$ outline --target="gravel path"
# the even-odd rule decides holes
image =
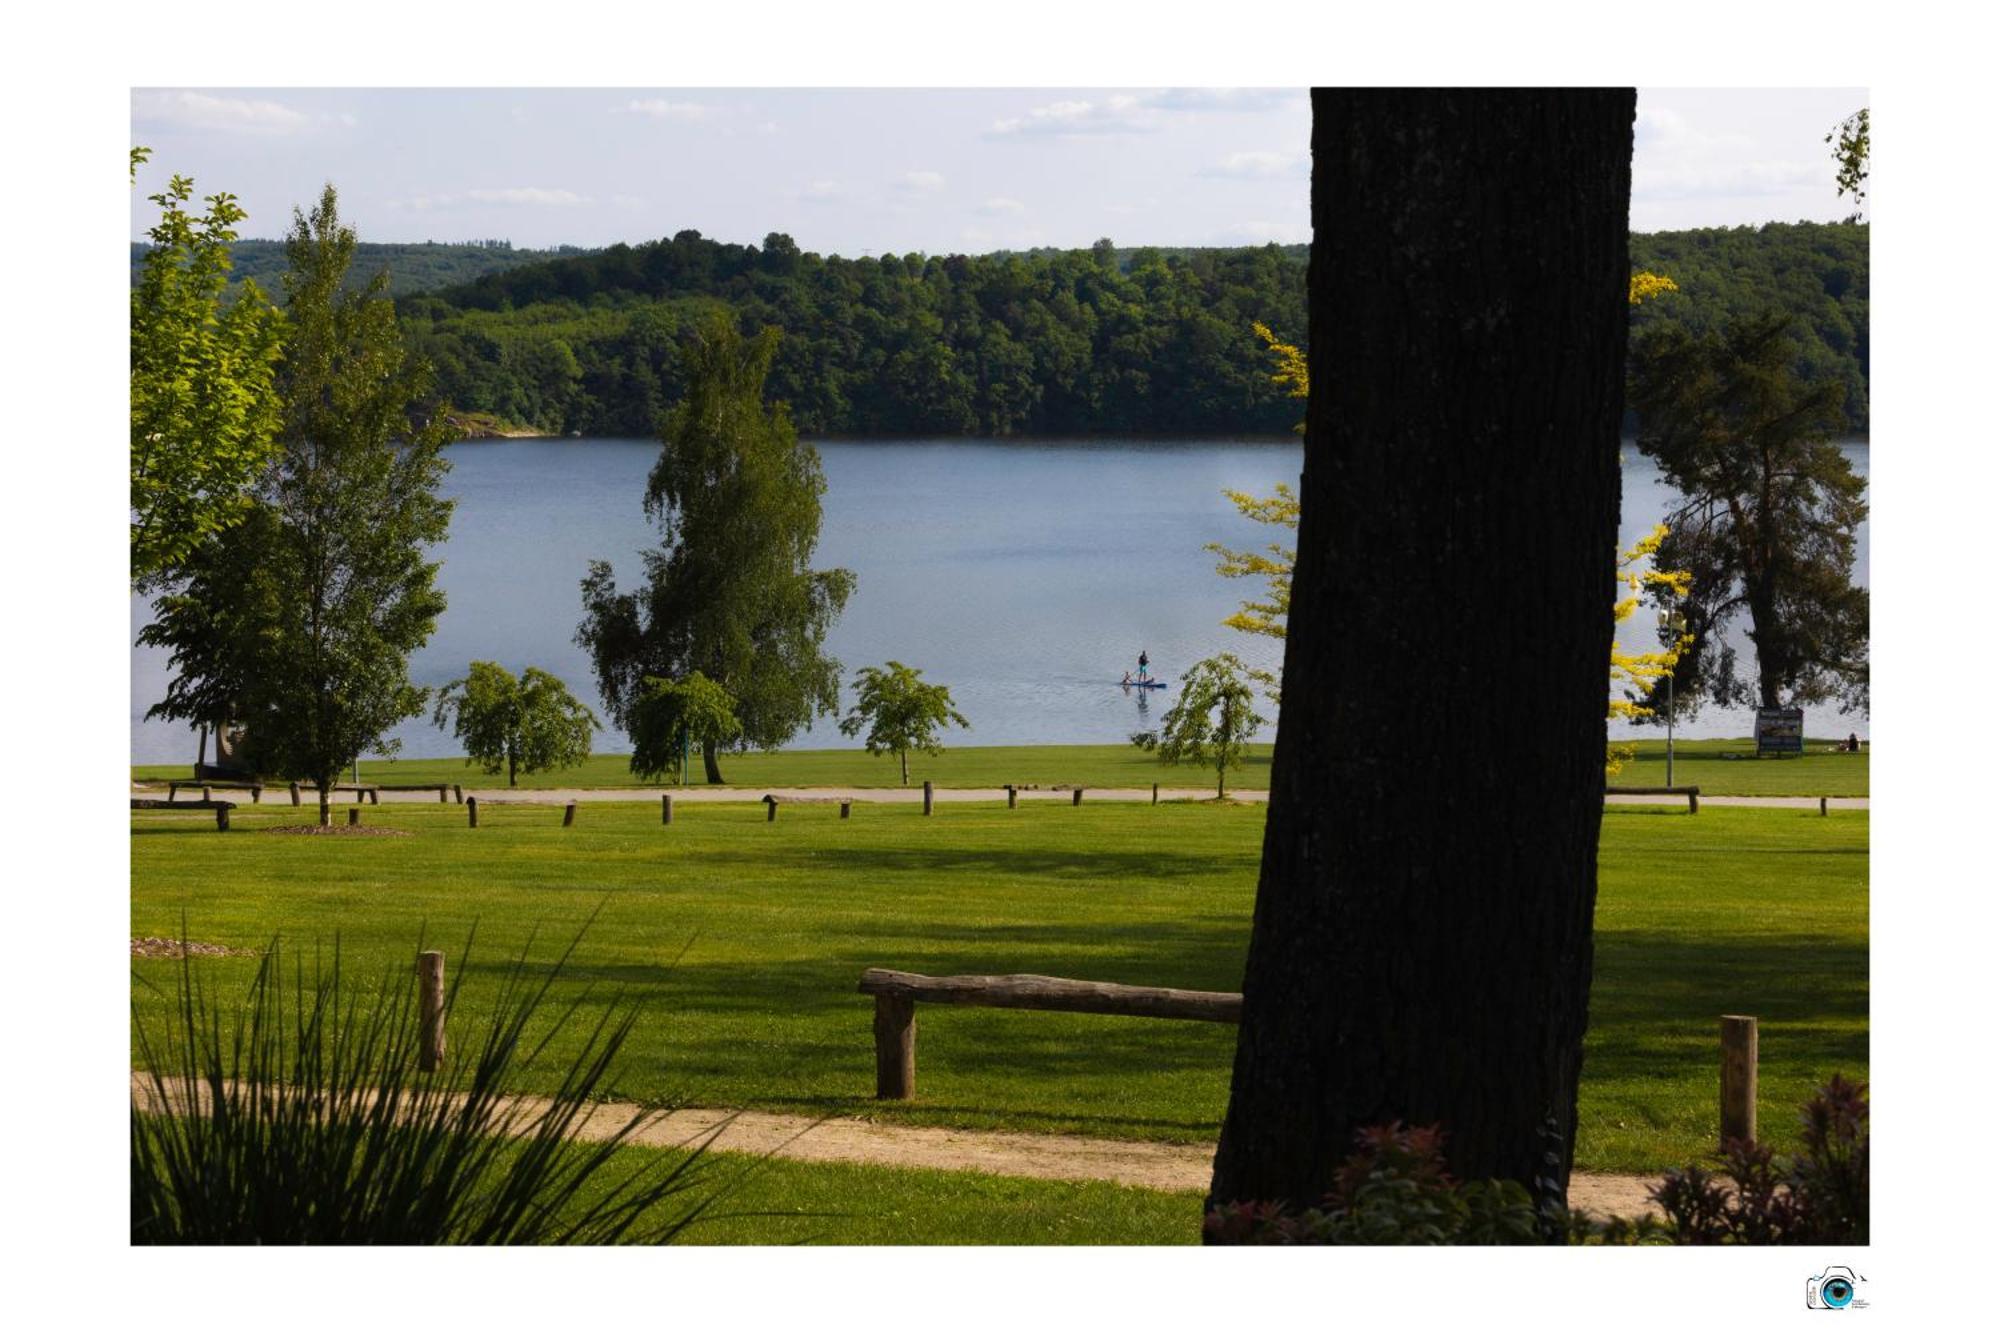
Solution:
[[[1213,1146],[1106,1140],[1070,1135],[968,1130],[888,1124],[841,1117],[820,1119],[763,1112],[686,1108],[656,1115],[627,1141],[640,1147],[679,1148],[706,1142],[711,1149],[795,1160],[958,1171],[1049,1180],[1102,1181],[1166,1192],[1204,1192],[1210,1182]],[[1634,1215],[1655,1210],[1646,1194],[1653,1177],[1579,1173],[1571,1180],[1570,1205],[1596,1214]],[[595,1107],[575,1128],[576,1138],[588,1142],[607,1140],[629,1121],[638,1108],[630,1104],[608,1103]],[[157,1101],[148,1077],[136,1071],[131,1076],[132,1096],[149,1110]],[[517,1106],[532,1117],[547,1107],[546,1100],[523,1096]]]

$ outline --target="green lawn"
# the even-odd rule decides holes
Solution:
[[[393,805],[366,809],[367,822],[410,831],[405,838],[289,837],[260,831],[299,818],[290,807],[238,807],[233,833],[219,836],[205,814],[133,814],[132,933],[192,938],[254,948],[276,933],[301,945],[341,938],[351,974],[406,980],[419,931],[450,948],[467,985],[458,1024],[482,1021],[499,971],[533,935],[532,957],[551,959],[590,912],[602,909],[559,990],[590,985],[644,1002],[617,1095],[933,1123],[1195,1142],[1213,1136],[1225,1101],[1234,1031],[1217,1025],[977,1009],[919,1008],[919,1101],[907,1106],[872,1102],[871,1003],[853,990],[862,968],[888,966],[933,973],[1018,971],[1210,990],[1239,986],[1264,815],[1255,805],[1026,806],[952,804],[928,820],[913,806],[861,806],[844,822],[832,806],[788,807],[772,825],[756,805],[684,806],[664,829],[655,805],[586,805],[568,831],[553,807],[491,806],[470,831],[459,806]],[[1629,807],[1606,812],[1598,922],[1598,975],[1584,1078],[1579,1164],[1589,1170],[1656,1170],[1706,1152],[1716,1124],[1716,1015],[1742,1011],[1762,1017],[1761,1118],[1769,1139],[1787,1141],[1798,1102],[1829,1073],[1867,1075],[1867,814],[1706,808],[1699,816]],[[246,985],[255,961],[233,957],[196,963],[227,994]],[[172,963],[134,961],[135,975],[171,988]],[[476,920],[479,941],[464,970],[456,947]],[[162,1003],[137,987],[143,1019],[160,1022]]]
[[[1212,770],[1166,766],[1130,745],[953,748],[936,757],[911,756],[912,783],[930,779],[940,786],[997,788],[1007,783],[1142,788],[1154,784],[1212,789]],[[1867,796],[1869,756],[1828,753],[1832,739],[1817,739],[1804,757],[1757,760],[1749,740],[1676,742],[1675,783],[1699,785],[1706,794]],[[758,788],[777,786],[896,786],[899,777],[895,759],[871,757],[859,749],[785,751],[724,756],[723,773],[730,784]],[[364,782],[503,784],[460,759],[363,760]],[[613,787],[645,785],[629,773],[625,755],[599,755],[579,767],[521,778],[523,787]],[[1665,781],[1665,741],[1637,741],[1638,758],[1614,780],[1622,785],[1662,785]],[[1270,746],[1252,746],[1242,769],[1231,775],[1231,785],[1254,790],[1269,788]],[[135,778],[179,779],[191,772],[187,765],[152,765],[133,767]],[[690,773],[700,780],[698,756]]]
[[[708,1157],[698,1184],[685,1198],[667,1206],[676,1208],[716,1192],[709,1213],[682,1235],[684,1244],[995,1245],[1191,1245],[1199,1243],[1203,1200],[1200,1192],[1170,1193],[1099,1182],[1048,1181],[966,1172],[762,1159],[719,1152]],[[673,1150],[624,1147],[574,1203],[581,1207],[643,1164],[642,1157]]]

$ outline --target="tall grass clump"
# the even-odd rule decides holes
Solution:
[[[225,1014],[183,953],[171,1022],[155,1037],[134,1010],[135,1081],[131,1117],[131,1240],[136,1244],[574,1244],[663,1243],[679,1237],[718,1197],[703,1153],[713,1134],[685,1153],[645,1153],[641,1167],[609,1177],[614,1152],[661,1112],[639,1112],[599,1144],[574,1141],[637,1018],[633,1008],[609,1003],[594,1015],[583,1012],[588,990],[550,1020],[540,1012],[576,940],[550,969],[530,968],[525,949],[506,972],[490,1019],[470,1043],[458,1032],[440,1070],[421,1073],[414,973],[391,974],[364,991],[343,978],[337,938],[329,964],[294,958],[288,986],[277,941],[266,951],[244,1004]],[[509,1072],[536,1061],[552,1033],[573,1023],[592,1025],[553,1097],[526,1099],[505,1093]],[[470,937],[445,1002],[453,1012]]]

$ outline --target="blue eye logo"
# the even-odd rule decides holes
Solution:
[[[1857,1300],[1856,1294],[1859,1283],[1866,1280],[1844,1266],[1829,1266],[1822,1274],[1808,1279],[1807,1294],[1807,1306],[1811,1309],[1832,1309],[1865,1308],[1868,1302]]]

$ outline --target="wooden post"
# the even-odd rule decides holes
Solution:
[[[468,815],[468,827],[477,829],[478,825],[478,803],[476,797],[466,797],[465,804]]]
[[[425,951],[419,955],[417,966],[420,1004],[419,1067],[422,1072],[435,1072],[445,1056],[444,957],[442,951]]]
[[[1073,797],[1072,802],[1073,806],[1080,806],[1083,800],[1084,788],[1078,787],[1073,790]]]
[[[454,798],[457,803],[463,804],[465,800],[463,793],[461,784],[454,783],[452,786],[452,791]]]
[[[1828,798],[1822,795],[1819,799],[1819,812],[1823,818],[1828,815]]]
[[[577,809],[577,802],[573,800],[566,805],[561,825],[566,828],[573,825]]]
[[[1694,815],[1698,814],[1698,788],[1691,787],[1688,791],[1688,796],[1689,814]]]
[[[661,797],[661,819],[663,825],[670,825],[673,817],[672,795],[664,792]]]
[[[923,784],[923,813],[928,816],[933,814],[933,785],[931,780],[925,780]]]
[[[206,784],[201,788],[202,794],[202,800],[206,802],[213,800],[211,790]]]
[[[1155,781],[1152,785],[1152,796],[1151,803],[1156,806],[1159,802],[1159,784]]]
[[[226,802],[215,807],[217,831],[222,832],[228,832],[230,827],[230,809]]]
[[[296,807],[301,805],[301,796],[299,783],[296,781],[289,782],[289,789],[292,805]]]
[[[380,790],[378,786],[377,788],[370,788],[367,793],[369,803],[375,805],[379,806],[380,798]]]
[[[852,801],[844,798],[840,803],[840,819],[845,820],[850,818]]]
[[[1725,1143],[1732,1139],[1755,1141],[1757,1132],[1756,1117],[1758,1050],[1757,1019],[1753,1016],[1723,1015],[1721,1019],[1721,1085],[1720,1138]]]
[[[262,784],[252,784],[251,791],[253,804],[261,804],[261,797],[263,789]]]
[[[916,1045],[915,1000],[906,996],[884,994],[876,996],[874,1023],[876,1062],[876,1099],[911,1100],[915,1093],[916,1067]]]
[[[439,799],[441,804],[450,804],[450,796],[446,785],[440,784],[438,789],[439,791]]]
[[[1006,785],[1007,799],[1007,805],[1010,810],[1017,808],[1017,788],[1012,784]]]
[[[349,826],[358,826],[360,823],[360,810],[358,806],[350,807],[347,822]]]
[[[767,823],[775,821],[778,802],[774,796],[767,794],[763,799],[767,806]]]

